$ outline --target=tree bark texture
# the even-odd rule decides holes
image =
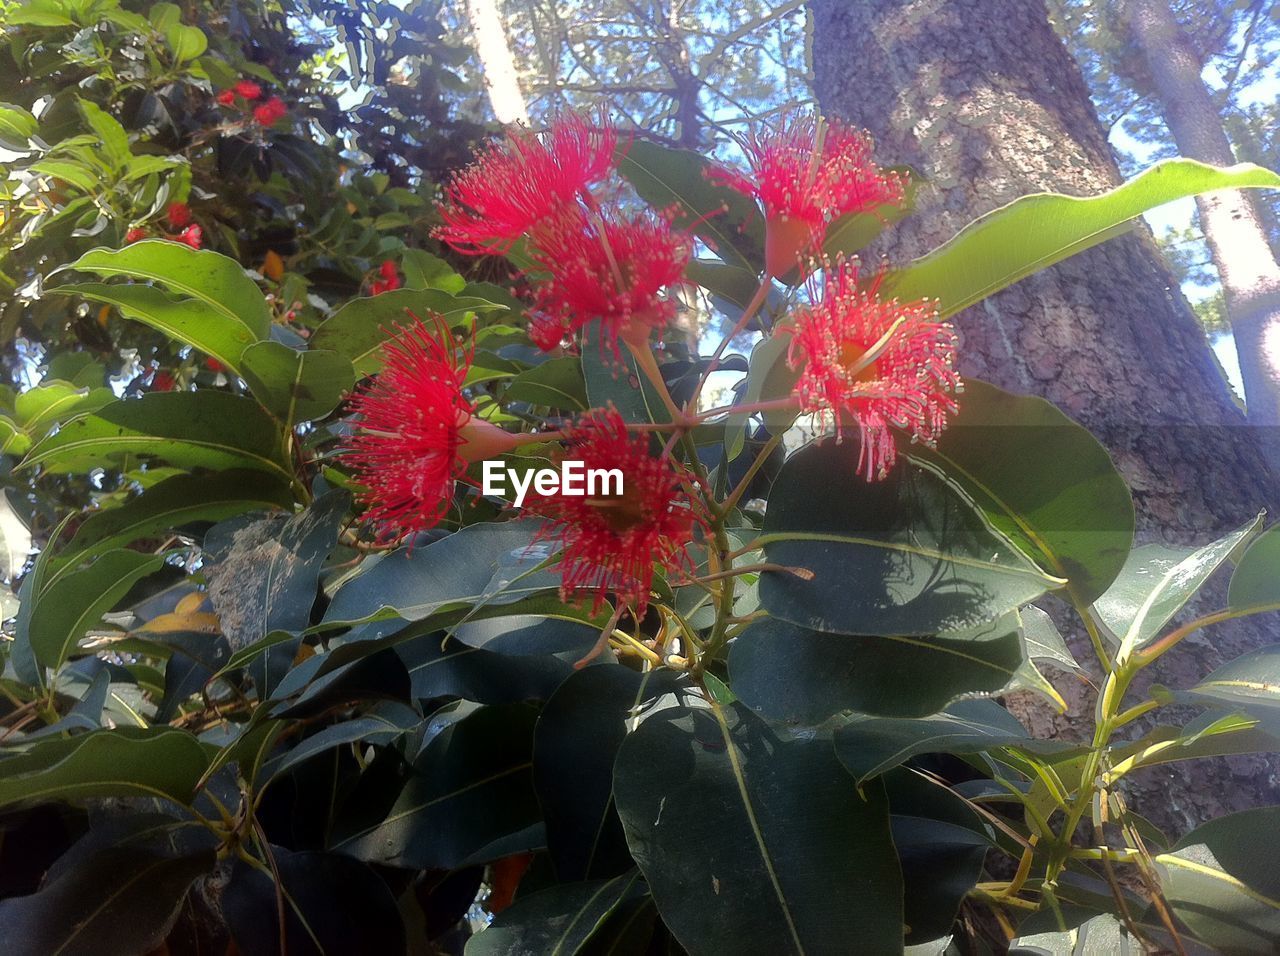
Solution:
[[[973,218],[1031,191],[1094,195],[1119,184],[1120,174],[1078,68],[1052,29],[1042,0],[993,3],[977,0],[810,0],[815,91],[821,109],[871,131],[882,163],[910,163],[925,175],[915,214],[887,231],[875,251],[899,263],[936,247]],[[1140,539],[1200,543],[1240,525],[1278,498],[1255,431],[1248,427],[1190,309],[1144,227],[1022,281],[960,315],[962,372],[1015,392],[1046,397],[1088,428],[1106,445],[1134,493]],[[1242,757],[1174,766],[1131,780],[1130,803],[1176,834],[1217,813],[1280,801],[1269,758]],[[1274,642],[1274,621],[1256,625],[1217,629],[1163,658],[1150,677],[1173,687],[1188,687],[1213,668],[1262,643]],[[1087,740],[1092,727],[1092,687],[1058,681],[1071,708],[1063,718],[1021,700],[1014,707],[1036,733]],[[1081,664],[1094,661],[1088,643],[1070,635]]]
[[[1254,425],[1274,427],[1280,423],[1280,268],[1271,249],[1255,204],[1242,190],[1225,190],[1197,197],[1201,224],[1223,287],[1228,317],[1235,337],[1244,383],[1248,418]],[[1182,156],[1210,163],[1228,166],[1236,161],[1220,115],[1201,76],[1202,65],[1165,0],[1124,0],[1121,7],[1123,17],[1148,67],[1164,119]]]

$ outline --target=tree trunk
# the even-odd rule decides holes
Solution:
[[[1145,228],[1092,249],[1010,288],[959,316],[962,372],[1016,392],[1047,397],[1091,430],[1107,447],[1133,490],[1141,537],[1200,543],[1240,524],[1277,499],[1274,480],[1192,314]],[[1090,196],[1117,185],[1121,178],[1078,69],[1052,30],[1042,0],[994,5],[978,0],[810,0],[815,93],[823,110],[871,130],[882,162],[912,164],[926,176],[915,215],[888,230],[878,250],[899,262],[923,253],[953,235],[968,220],[1027,193],[1048,190]],[[1267,758],[1181,764],[1130,782],[1130,803],[1175,833],[1222,812],[1276,801]],[[1174,687],[1189,687],[1210,669],[1267,640],[1248,624],[1213,631],[1210,642],[1180,647],[1155,666],[1153,678]],[[1059,687],[1072,706],[1063,718],[1019,701],[1016,707],[1035,732],[1087,740],[1092,726],[1092,690],[1074,683]],[[1087,643],[1075,642],[1078,660],[1093,661]]]
[[[513,56],[497,6],[497,0],[467,0],[466,9],[473,33],[476,50],[483,69],[484,81],[496,119],[502,124],[521,123],[528,125],[529,117],[525,100],[518,83]]]
[[[1235,338],[1244,384],[1248,418],[1254,425],[1272,427],[1280,424],[1280,266],[1275,259],[1254,203],[1241,191],[1228,189],[1196,198],[1200,219],[1224,291],[1228,318]],[[1220,117],[1201,75],[1202,66],[1165,0],[1124,0],[1120,11],[1149,69],[1159,106],[1181,155],[1221,166],[1237,161]]]

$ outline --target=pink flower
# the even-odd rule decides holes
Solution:
[[[148,234],[145,229],[139,227],[135,227],[128,230],[125,235],[125,243],[130,244],[146,238]]]
[[[801,256],[821,250],[828,224],[843,215],[870,211],[885,204],[900,204],[905,196],[902,176],[881,170],[872,160],[872,145],[869,135],[833,120],[822,120],[809,113],[793,112],[784,117],[780,126],[761,135],[754,134],[743,144],[750,167],[749,174],[723,167],[712,172],[712,177],[735,190],[758,200],[764,208],[766,223],[766,272],[772,276],[784,275],[795,267]]]
[[[257,100],[262,94],[262,87],[257,83],[247,79],[241,79],[234,85],[233,89],[234,93],[247,100],[252,101]]]
[[[540,233],[535,258],[551,275],[534,289],[537,307],[544,316],[548,328],[557,326],[572,334],[591,321],[601,320],[602,340],[617,352],[618,339],[646,349],[651,330],[663,328],[675,313],[675,303],[664,295],[665,289],[680,282],[692,253],[692,242],[685,233],[673,229],[668,218],[648,213],[629,219],[606,207],[589,212],[579,207],[569,207]]]
[[[168,206],[166,213],[166,217],[169,224],[175,228],[181,228],[188,225],[191,221],[192,216],[191,211],[188,205],[184,203],[173,203]]]
[[[539,135],[524,132],[512,133],[480,154],[475,163],[454,177],[445,190],[445,200],[440,211],[444,223],[434,234],[462,253],[481,254],[507,251],[512,243],[577,199],[584,190],[605,178],[612,170],[618,134],[607,121],[594,125],[578,114],[566,113],[557,118],[548,130]]]
[[[217,103],[224,106],[233,106],[236,101],[236,93],[234,89],[226,89],[218,93],[215,98]]]
[[[559,566],[562,598],[567,601],[590,591],[593,608],[597,611],[610,593],[642,615],[647,605],[656,565],[669,573],[690,568],[686,548],[694,539],[695,529],[707,527],[705,518],[694,509],[692,496],[686,490],[695,479],[670,458],[651,455],[646,435],[631,435],[617,410],[591,412],[570,430],[564,460],[582,461],[587,469],[616,469],[622,472],[621,488],[596,489],[607,492],[596,497],[562,494],[532,495],[525,508],[526,513],[543,517],[549,522],[538,537],[556,542],[563,553]]]
[[[897,459],[892,427],[907,432],[913,440],[933,444],[958,406],[952,396],[962,388],[954,364],[957,341],[952,325],[938,320],[935,306],[926,301],[903,303],[878,297],[879,277],[868,286],[859,287],[857,262],[840,260],[826,266],[822,286],[810,279],[811,304],[795,313],[790,363],[801,372],[795,391],[805,411],[822,413],[833,417],[838,433],[855,424],[862,439],[858,471],[871,480],[885,475]]]

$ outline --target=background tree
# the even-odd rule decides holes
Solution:
[[[962,370],[1019,393],[1041,395],[1063,408],[1103,441],[1133,489],[1141,535],[1186,540],[1245,522],[1260,502],[1277,502],[1276,482],[1210,354],[1203,334],[1145,229],[1073,258],[988,300],[960,317]],[[875,248],[897,262],[918,255],[956,230],[969,217],[995,208],[1018,195],[1045,189],[1085,195],[1117,185],[1121,176],[1077,69],[1039,2],[1012,5],[998,18],[977,0],[880,0],[859,4],[813,0],[813,58],[817,101],[827,111],[870,129],[880,152],[924,171],[915,214]],[[1221,811],[1272,801],[1277,795],[1268,761],[1256,760],[1240,775],[1219,765],[1180,767],[1136,790],[1141,810],[1178,830]],[[1212,645],[1185,655],[1159,678],[1176,684],[1175,668],[1215,664],[1262,642],[1257,631],[1224,629]],[[1093,705],[1081,692],[1065,719],[1053,720],[1057,733],[1076,737]]]

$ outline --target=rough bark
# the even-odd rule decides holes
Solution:
[[[1227,313],[1239,355],[1249,421],[1261,427],[1280,425],[1280,267],[1271,249],[1255,204],[1243,191],[1229,190],[1196,198],[1203,230],[1224,291]],[[1165,0],[1124,0],[1120,11],[1148,67],[1165,121],[1182,156],[1226,166],[1237,161],[1220,116],[1201,76],[1202,65]]]
[[[1094,248],[1018,284],[960,315],[962,371],[1013,391],[1047,397],[1100,437],[1133,490],[1141,537],[1199,543],[1240,524],[1277,499],[1274,480],[1189,308],[1145,228]],[[810,0],[815,93],[823,110],[871,130],[884,162],[913,164],[927,176],[916,214],[887,232],[878,250],[897,262],[914,257],[944,241],[972,218],[1030,192],[1049,190],[1089,196],[1118,184],[1120,175],[1078,69],[1052,30],[1042,0],[995,4],[977,0]],[[1266,757],[1184,763],[1131,782],[1130,803],[1176,834],[1214,814],[1280,800]],[[1163,658],[1153,677],[1170,686],[1187,687],[1214,667],[1267,640],[1256,626],[1223,627]],[[1020,713],[1036,732],[1087,740],[1092,726],[1092,690],[1082,683],[1057,682],[1072,706],[1063,718],[1024,704]],[[1074,643],[1081,663],[1093,658],[1087,644]]]

